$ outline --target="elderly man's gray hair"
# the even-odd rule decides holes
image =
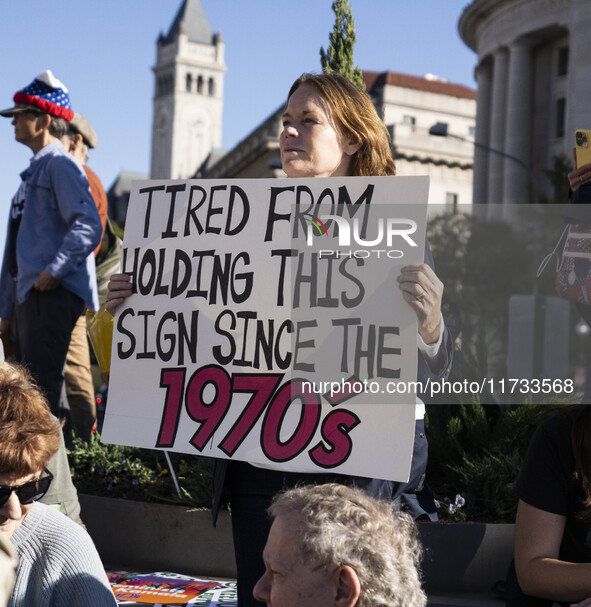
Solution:
[[[299,532],[299,544],[296,548],[302,563],[330,568],[348,565],[355,570],[361,584],[361,593],[356,607],[425,607],[427,598],[421,587],[419,567],[422,552],[415,524],[409,515],[394,510],[391,502],[375,500],[359,489],[339,484],[326,484],[297,487],[276,495],[268,511],[272,518],[294,512],[302,513],[302,523]]]

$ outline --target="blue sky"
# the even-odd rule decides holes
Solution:
[[[31,82],[37,74],[48,68],[69,87],[74,109],[86,115],[99,135],[99,144],[88,162],[108,188],[122,169],[148,173],[150,151],[155,42],[161,30],[167,32],[182,0],[58,0],[50,6],[40,1],[2,0],[0,108],[11,107],[14,92]],[[304,71],[319,71],[319,47],[326,47],[334,19],[330,0],[201,0],[213,30],[221,32],[226,44],[226,62],[223,146],[230,149],[282,103],[291,83]],[[390,70],[417,75],[432,73],[451,81],[476,88],[473,76],[477,56],[458,38],[457,21],[468,0],[351,0],[357,35],[354,60],[363,69],[378,71]],[[31,150],[14,141],[10,119],[0,118],[0,244],[3,240],[9,202],[19,183],[19,172],[27,166]]]

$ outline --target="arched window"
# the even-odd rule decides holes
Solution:
[[[204,93],[203,92],[203,78],[200,74],[197,79],[197,92],[200,94]]]
[[[208,93],[211,97],[212,96],[215,94],[215,81],[213,77],[210,77],[208,81]]]
[[[193,83],[192,75],[189,73],[187,73],[186,78],[186,90],[187,92],[191,92],[192,88],[192,81]]]

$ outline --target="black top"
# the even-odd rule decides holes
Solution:
[[[16,242],[21,221],[25,202],[26,186],[26,170],[21,175],[22,180],[18,190],[11,202],[11,209],[10,214],[6,249],[7,265],[11,276],[16,278],[18,271],[16,248]]]
[[[591,223],[591,183],[583,183],[575,192],[569,191],[569,204],[564,206],[563,217],[566,223],[585,224]]]
[[[584,494],[581,484],[574,479],[575,462],[571,439],[572,419],[572,411],[564,411],[540,424],[533,436],[522,468],[517,481],[516,491],[520,499],[530,505],[545,511],[567,517],[559,558],[563,560],[573,562],[591,562],[591,521],[584,521],[576,516],[581,509],[584,499]]]

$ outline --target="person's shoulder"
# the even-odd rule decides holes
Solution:
[[[25,520],[32,514],[34,516],[27,540],[18,550],[23,566],[30,568],[30,583],[39,586],[53,585],[51,604],[56,606],[87,605],[116,606],[102,563],[91,538],[82,527],[57,510],[37,501]]]
[[[59,527],[64,526],[69,527],[70,523],[75,527],[80,527],[76,523],[61,513],[58,508],[39,502],[35,502],[32,512],[36,514],[37,518],[40,518],[45,521]],[[68,522],[65,522],[61,519],[64,519]]]
[[[100,181],[100,180],[97,174],[86,164],[83,164],[83,169],[89,179],[94,179]]]
[[[571,465],[571,460],[573,456],[571,436],[576,417],[580,407],[576,406],[564,406],[561,410],[541,421],[532,436],[530,443],[530,450],[536,457],[543,453],[554,454],[551,456],[560,460],[565,459],[566,465]]]
[[[89,183],[94,187],[98,188],[104,192],[104,187],[100,179],[96,173],[86,164],[82,166],[85,173]]]
[[[30,514],[34,512],[35,520],[34,528],[29,529],[26,540],[17,550],[33,563],[35,567],[40,568],[45,571],[59,571],[64,568],[77,572],[89,572],[104,571],[92,539],[85,529],[54,508],[50,506],[36,502]]]
[[[55,543],[54,539],[59,538],[68,534],[72,531],[69,524],[64,522],[62,519],[67,519],[64,515],[54,508],[39,502],[35,502],[23,521],[11,539],[13,544],[20,553],[27,553],[31,552],[35,553],[39,550],[44,552],[51,551]],[[77,526],[74,522],[68,519],[70,524]],[[76,534],[75,529],[72,533]]]
[[[66,151],[60,141],[50,144],[51,147],[45,157],[48,168],[59,171],[66,171],[78,174],[85,175],[82,165],[76,158]]]
[[[553,437],[561,437],[566,433],[570,434],[573,423],[573,418],[575,413],[574,408],[568,407],[564,407],[564,409],[547,418],[540,423],[539,428],[546,436]]]
[[[75,522],[55,508],[36,501],[33,511],[39,520],[37,528],[37,532],[41,531],[49,544],[56,550],[60,550],[64,548],[68,551],[76,545],[81,546],[92,544],[92,540],[84,528]]]
[[[572,414],[566,410],[571,408],[566,406],[565,409],[547,417],[540,422],[535,429],[532,435],[530,446],[537,445],[557,444],[562,446],[569,439],[572,428]]]

